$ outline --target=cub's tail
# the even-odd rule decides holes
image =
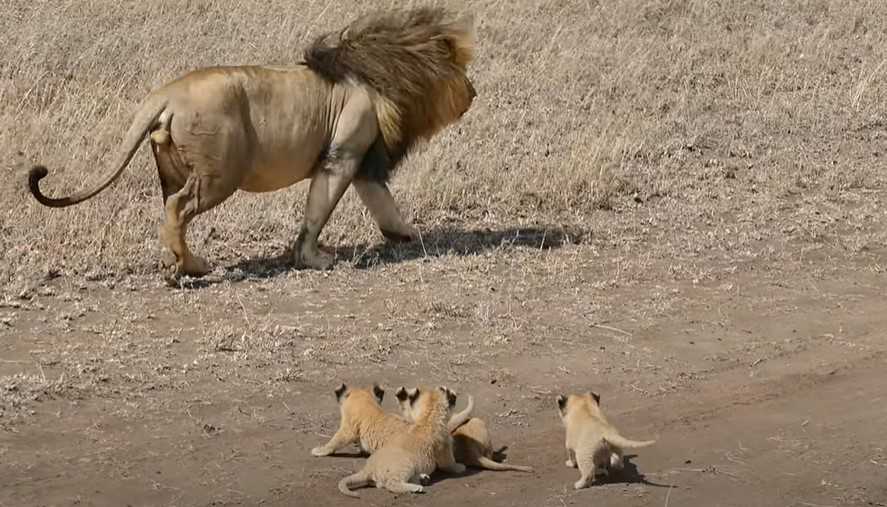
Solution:
[[[452,415],[448,423],[448,431],[451,433],[471,419],[471,415],[474,405],[473,397],[469,393],[466,407],[460,412]]]
[[[358,472],[340,480],[338,484],[338,488],[341,493],[347,496],[355,498],[359,498],[359,495],[351,490],[352,487],[363,487],[369,485],[370,482],[366,475],[362,472]]]
[[[532,467],[499,462],[483,456],[479,456],[477,460],[480,466],[486,469],[496,471],[518,471],[531,473],[535,470]]]
[[[617,434],[604,436],[605,441],[612,443],[621,448],[639,448],[646,447],[655,443],[657,440],[640,441],[636,441],[625,438]]]

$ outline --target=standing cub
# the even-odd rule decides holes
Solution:
[[[656,440],[642,441],[635,441],[624,438],[606,419],[600,408],[600,395],[594,392],[581,394],[560,395],[556,398],[560,417],[566,429],[566,447],[568,456],[566,466],[573,468],[578,466],[582,477],[573,485],[576,490],[588,487],[594,479],[596,472],[608,474],[610,467],[620,471],[623,467],[623,448],[638,448],[652,445]]]
[[[358,443],[364,453],[371,454],[378,450],[394,436],[407,430],[412,421],[401,416],[386,412],[381,406],[385,392],[379,385],[375,384],[370,388],[349,388],[343,382],[334,392],[340,407],[340,422],[338,430],[328,442],[311,450],[313,456],[327,456],[352,443]],[[470,416],[472,403],[466,409],[452,417],[450,425],[463,424]],[[407,393],[402,386],[395,394],[402,407],[407,400]]]
[[[527,472],[533,472],[533,467],[517,465],[497,462],[493,458],[493,445],[489,431],[484,421],[480,418],[467,416],[473,408],[473,399],[469,394],[469,399],[466,409],[453,418],[448,427],[453,439],[453,454],[457,462],[472,467],[498,471],[504,471],[509,470]],[[397,393],[402,413],[407,420],[411,418],[409,405],[401,401],[402,387]]]
[[[466,468],[454,461],[447,424],[456,400],[456,394],[444,385],[433,389],[417,389],[408,395],[407,400],[414,423],[406,430],[395,435],[384,445],[369,457],[362,470],[342,479],[338,485],[340,492],[348,496],[359,497],[350,488],[372,485],[397,493],[424,493],[424,488],[420,483],[427,481],[436,468],[455,473],[462,473]]]

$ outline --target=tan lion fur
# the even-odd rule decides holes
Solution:
[[[580,394],[559,395],[556,399],[558,407],[558,412],[566,431],[566,447],[568,458],[565,463],[567,467],[579,468],[581,477],[574,485],[575,490],[589,487],[597,474],[608,475],[610,467],[620,471],[623,467],[623,449],[644,447],[654,444],[656,440],[642,441],[635,441],[624,438],[607,419],[600,408],[600,395],[592,391]]]
[[[350,388],[343,383],[334,391],[340,406],[340,421],[338,430],[325,445],[313,448],[311,454],[315,456],[327,456],[352,443],[358,443],[363,452],[371,454],[380,448],[395,435],[405,430],[410,424],[406,419],[398,415],[385,412],[381,406],[385,391],[376,384],[370,388]]]
[[[340,420],[338,429],[326,444],[313,448],[310,453],[315,456],[327,456],[348,445],[358,443],[363,453],[372,454],[389,442],[394,436],[408,430],[413,421],[401,415],[386,412],[381,405],[386,391],[376,383],[370,388],[352,388],[343,383],[334,392],[340,407]],[[470,416],[472,405],[471,403],[461,412],[452,416],[448,424],[454,426],[464,423]],[[405,389],[401,386],[395,394],[401,406],[409,403]]]
[[[358,497],[350,488],[372,485],[397,493],[424,493],[424,486],[419,483],[427,481],[437,468],[456,473],[463,473],[465,468],[454,461],[451,448],[448,444],[450,437],[447,426],[456,395],[444,385],[437,388],[418,388],[410,397],[411,413],[415,422],[405,432],[401,432],[379,450],[370,456],[360,471],[342,479],[338,485],[340,492],[348,496]],[[446,464],[440,465],[440,449],[449,448],[450,452]]]
[[[196,216],[215,207],[239,190],[262,193],[281,189],[305,179],[311,179],[303,221],[293,252],[295,264],[316,269],[330,269],[335,257],[319,249],[318,237],[348,186],[352,184],[386,238],[393,241],[414,240],[419,233],[404,221],[384,181],[417,142],[430,139],[433,134],[458,119],[468,110],[476,92],[464,72],[472,56],[474,38],[471,17],[456,18],[444,9],[422,8],[403,11],[391,11],[358,19],[340,33],[324,35],[305,50],[305,63],[289,67],[267,66],[237,66],[197,69],[150,92],[137,110],[110,172],[97,186],[67,197],[49,198],[40,191],[39,183],[49,172],[43,165],[34,166],[27,177],[30,191],[37,201],[49,207],[65,207],[87,200],[111,185],[122,173],[145,138],[149,137],[160,179],[165,213],[159,236],[175,260],[174,278],[183,275],[201,276],[211,270],[207,262],[190,251],[186,242],[186,227]]]
[[[469,394],[469,399],[466,409],[453,417],[448,427],[452,437],[453,454],[456,461],[467,466],[497,471],[512,471],[533,472],[533,467],[499,462],[494,459],[495,452],[493,446],[491,435],[485,422],[480,418],[467,416],[473,408],[473,399]],[[408,404],[398,396],[399,405],[404,419],[411,420],[411,410]]]

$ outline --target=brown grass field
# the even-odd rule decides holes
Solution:
[[[215,268],[208,278],[167,287],[159,273],[161,192],[149,148],[143,147],[118,183],[85,204],[61,210],[42,207],[26,192],[26,173],[35,162],[51,168],[42,188],[54,197],[93,185],[107,172],[136,105],[149,90],[196,67],[224,64],[292,64],[312,38],[371,10],[414,2],[375,1],[107,0],[5,1],[0,19],[0,301],[0,506],[139,505],[357,505],[336,491],[336,482],[364,463],[356,454],[315,459],[308,451],[328,439],[339,423],[333,388],[379,382],[389,390],[383,405],[393,411],[396,386],[445,384],[476,397],[475,414],[486,419],[509,462],[534,465],[534,474],[472,470],[464,476],[437,474],[426,495],[394,495],[384,490],[362,489],[361,505],[610,506],[887,506],[887,126],[887,3],[880,1],[551,0],[451,2],[476,14],[479,46],[469,72],[479,94],[468,114],[404,164],[391,189],[423,239],[410,245],[387,245],[350,189],[320,239],[338,258],[330,273],[291,269],[286,255],[300,224],[307,182],[270,194],[239,194],[195,221],[188,240]],[[657,438],[657,444],[634,452],[624,473],[578,492],[571,487],[579,472],[566,467],[556,394],[591,389],[601,393],[605,411],[630,439]]]

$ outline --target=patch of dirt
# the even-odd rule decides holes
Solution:
[[[337,480],[357,469],[364,459],[356,456],[312,457],[308,451],[334,433],[339,416],[332,391],[341,380],[354,385],[378,381],[389,390],[384,405],[394,411],[393,389],[399,385],[445,383],[476,398],[476,411],[495,431],[494,445],[508,447],[506,460],[536,466],[536,473],[473,471],[461,478],[438,474],[424,497],[398,496],[372,488],[359,491],[368,505],[578,505],[590,502],[612,505],[885,505],[887,457],[882,436],[887,420],[884,383],[887,366],[887,282],[884,252],[872,252],[837,266],[747,263],[715,267],[705,282],[662,277],[610,287],[586,281],[607,279],[609,259],[592,260],[592,243],[545,251],[519,246],[496,255],[453,255],[364,268],[341,267],[329,274],[280,270],[275,276],[172,290],[151,277],[131,279],[132,289],[101,281],[54,279],[41,284],[30,300],[8,299],[0,309],[6,323],[0,331],[0,425],[0,505],[337,505],[350,502],[336,491]],[[604,409],[629,438],[658,438],[656,445],[635,452],[624,474],[580,492],[571,488],[579,472],[564,467],[563,431],[555,410],[555,394],[588,389],[602,393]],[[650,274],[668,272],[667,263],[651,263]],[[540,275],[555,268],[557,279]]]

